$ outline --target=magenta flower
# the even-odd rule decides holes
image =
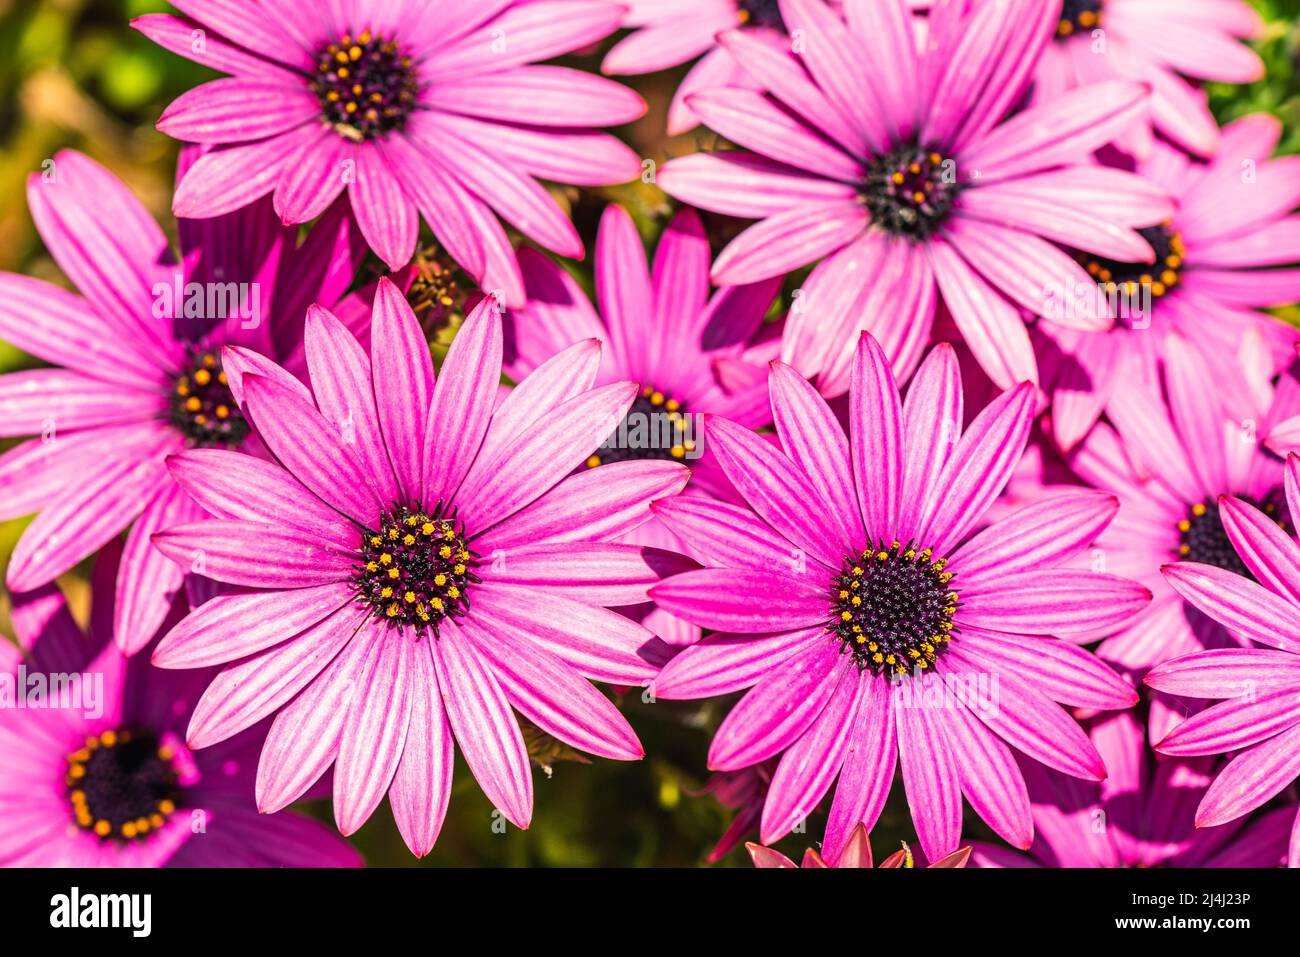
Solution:
[[[725,46],[718,43],[717,35],[736,27],[778,51],[788,47],[789,41],[778,0],[625,0],[628,10],[622,25],[637,28],[609,51],[602,64],[602,72],[613,75],[651,73],[699,58],[676,88],[668,113],[667,133],[674,136],[692,129],[700,122],[685,100],[694,93],[721,87],[760,88],[758,83],[735,60]]]
[[[1256,53],[1238,40],[1260,36],[1264,28],[1257,13],[1243,0],[1215,0],[1205,3],[1152,3],[1147,0],[1065,0],[1053,41],[1044,52],[1034,74],[1033,103],[1049,102],[1068,90],[1114,79],[1142,80],[1153,88],[1149,115],[1134,123],[1115,143],[1134,155],[1145,156],[1154,144],[1153,128],[1189,152],[1205,156],[1213,155],[1220,135],[1204,94],[1192,81],[1201,80],[1229,83],[1252,83],[1264,77],[1264,65]]]
[[[869,837],[866,827],[860,824],[854,828],[836,864],[829,864],[815,848],[808,848],[799,865],[774,849],[750,842],[745,845],[756,868],[871,868],[873,863]],[[918,865],[911,849],[904,843],[902,849],[891,854],[878,866],[883,869],[913,868]],[[968,845],[927,866],[935,868],[965,868],[971,856],[972,848]]]
[[[595,267],[599,315],[571,276],[543,254],[526,248],[519,250],[529,303],[512,313],[506,328],[506,373],[517,382],[558,351],[587,338],[603,343],[597,384],[631,380],[640,384],[640,393],[629,410],[626,434],[634,439],[633,425],[648,425],[647,440],[637,445],[631,441],[596,451],[586,464],[589,468],[615,461],[654,459],[684,461],[692,470],[691,494],[734,499],[736,495],[698,439],[696,424],[703,413],[717,413],[755,428],[771,423],[764,368],[778,350],[780,326],[762,322],[780,287],[779,278],[710,292],[709,279],[710,247],[696,212],[681,209],[663,233],[651,270],[633,220],[620,206],[610,205],[603,214],[597,241]],[[636,612],[641,621],[671,646],[691,644],[701,636],[698,628],[649,606]],[[689,542],[680,542],[664,524],[653,518],[622,540],[689,553]]]
[[[0,456],[0,520],[38,513],[17,544],[7,574],[12,591],[29,591],[53,580],[132,525],[118,575],[114,630],[119,647],[129,655],[139,650],[160,626],[185,573],[151,548],[148,536],[163,526],[198,518],[204,513],[168,479],[164,457],[187,447],[247,447],[249,430],[223,368],[222,346],[236,346],[225,361],[246,362],[246,347],[301,368],[301,317],[312,297],[339,306],[350,325],[364,332],[368,318],[345,293],[365,249],[340,208],[331,209],[299,247],[296,231],[279,227],[267,203],[213,220],[180,221],[181,254],[175,257],[162,230],[124,185],[83,154],[60,152],[49,176],[33,174],[27,187],[35,225],[54,259],[85,297],[27,276],[0,273],[0,338],[54,366],[0,375],[0,436],[37,436]],[[197,158],[199,150],[182,154],[181,169]]]
[[[654,511],[714,566],[674,576],[649,591],[663,608],[718,632],[676,655],[653,683],[660,699],[701,698],[751,689],[723,720],[709,751],[712,770],[738,770],[781,754],[762,813],[760,840],[772,844],[812,811],[838,775],[822,854],[835,863],[856,824],[873,825],[890,790],[897,757],[922,848],[932,861],[958,849],[963,794],[992,828],[1016,846],[1028,847],[1032,837],[1028,798],[1008,745],[1065,773],[1094,781],[1106,775],[1098,752],[1061,705],[1106,709],[1129,707],[1135,690],[1087,652],[1051,637],[1105,624],[1119,625],[1150,601],[1146,588],[1116,576],[1060,567],[1088,546],[1116,513],[1115,499],[1091,490],[1068,491],[977,532],[982,515],[1004,487],[1024,447],[1033,419],[1034,388],[1025,382],[993,401],[963,432],[961,383],[952,347],[938,346],[920,369],[903,403],[881,346],[864,334],[858,347],[850,391],[851,436],[846,436],[821,396],[788,365],[773,363],[769,387],[781,451],[748,430],[717,416],[707,421],[706,439],[726,474],[752,510],[682,498],[655,504]]]
[[[1256,113],[1226,125],[1215,160],[1203,164],[1160,142],[1137,171],[1163,193],[1178,197],[1179,209],[1165,222],[1139,231],[1157,258],[1077,256],[1097,283],[1149,291],[1150,306],[1133,313],[1120,308],[1115,327],[1106,333],[1079,332],[1041,323],[1040,360],[1052,399],[1054,436],[1062,447],[1069,450],[1088,432],[1103,410],[1111,411],[1111,394],[1120,382],[1156,382],[1166,335],[1180,333],[1199,350],[1217,382],[1241,380],[1239,364],[1243,344],[1259,337],[1271,372],[1279,372],[1294,355],[1295,329],[1259,309],[1300,300],[1300,268],[1280,268],[1300,261],[1300,217],[1292,214],[1300,202],[1300,157],[1271,158],[1282,129],[1272,116]],[[1244,419],[1249,410],[1233,408]]]
[[[1264,804],[1300,776],[1300,643],[1300,546],[1266,514],[1240,498],[1225,496],[1218,501],[1224,531],[1249,575],[1235,574],[1210,564],[1181,561],[1163,570],[1172,587],[1199,610],[1243,638],[1264,647],[1217,648],[1178,657],[1152,668],[1144,681],[1154,689],[1186,697],[1222,700],[1181,723],[1156,744],[1156,750],[1169,755],[1190,756],[1238,752],[1211,784],[1196,810],[1196,826],[1207,827],[1234,821]],[[1300,458],[1292,454],[1285,465],[1286,496],[1292,514],[1300,514]],[[1291,838],[1290,860],[1300,863],[1300,825]]]
[[[775,765],[773,760],[736,771],[713,773],[700,791],[701,795],[710,795],[724,807],[737,812],[722,835],[705,859],[705,863],[712,864],[722,859],[738,847],[747,833],[758,827],[767,792]]]
[[[447,807],[456,745],[489,799],[518,827],[527,827],[533,807],[528,755],[512,707],[556,739],[598,756],[631,761],[643,752],[626,719],[586,678],[628,685],[644,685],[657,669],[640,653],[651,633],[607,607],[644,603],[648,584],[691,563],[662,551],[606,542],[648,520],[651,500],[680,491],[688,471],[678,462],[630,462],[572,476],[635,400],[636,386],[628,381],[591,389],[600,360],[599,343],[582,340],[542,366],[496,405],[502,362],[502,326],[494,299],[485,300],[463,324],[437,379],[416,318],[395,285],[382,278],[375,301],[370,358],[332,314],[316,307],[307,315],[306,348],[312,391],[272,364],[241,378],[246,412],[279,465],[221,450],[186,451],[168,462],[179,484],[217,519],[170,528],[152,540],[171,558],[241,590],[202,605],[161,640],[153,661],[166,669],[225,665],[201,698],[187,731],[190,747],[206,748],[277,712],[256,775],[258,808],[269,813],[293,801],[333,763],[334,818],[345,835],[359,829],[387,792],[399,830],[414,854],[433,847]]]
[[[1096,84],[1005,120],[1022,95],[1060,9],[1052,0],[981,4],[962,18],[949,5],[930,13],[924,49],[914,42],[912,18],[903,0],[845,3],[847,23],[821,0],[781,0],[784,22],[800,39],[790,52],[738,30],[723,34],[720,41],[766,92],[724,87],[695,94],[687,102],[705,124],[753,153],[693,154],[667,163],[657,179],[665,190],[685,203],[757,221],[728,245],[714,263],[713,278],[723,286],[750,283],[816,263],[786,326],[782,357],[832,397],[847,390],[858,330],[867,329],[880,341],[901,379],[911,375],[929,339],[939,294],[975,357],[1001,389],[1037,377],[1035,357],[1020,309],[1043,315],[1051,287],[1089,288],[1087,273],[1054,243],[1069,242],[1096,254],[1139,260],[1153,253],[1136,230],[1167,218],[1170,205],[1134,175],[1087,164],[1087,156],[1122,131],[1146,108],[1147,88],[1131,81]],[[1061,325],[1099,331],[1112,325],[1105,301],[1094,291],[1052,319]]]
[[[1196,828],[1193,814],[1211,781],[1217,764],[1213,758],[1160,759],[1148,749],[1142,724],[1128,711],[1105,716],[1090,723],[1090,736],[1106,763],[1110,775],[1100,784],[1073,779],[1024,762],[1022,766],[1032,802],[1036,839],[1028,854],[976,841],[972,863],[981,867],[1276,867],[1284,863],[1295,808],[1280,808],[1251,822]]]
[[[564,256],[581,257],[584,249],[573,225],[534,177],[581,185],[608,185],[636,178],[641,160],[618,140],[589,128],[627,123],[645,112],[639,95],[612,81],[565,67],[532,65],[581,48],[617,30],[623,9],[604,0],[485,0],[469,5],[448,0],[350,0],[326,6],[267,0],[234,5],[216,0],[183,0],[175,5],[190,17],[145,16],[132,23],[162,46],[231,76],[204,84],[174,100],[157,123],[160,131],[180,139],[218,146],[180,182],[173,203],[177,216],[218,216],[271,192],[276,211],[287,225],[315,219],[345,189],[360,228],[374,251],[395,270],[412,259],[422,216],[443,246],[486,289],[500,289],[511,306],[523,303],[522,279],[499,215],[526,236]],[[195,29],[211,32],[195,42]]]
[[[359,854],[327,828],[301,814],[258,815],[252,801],[257,738],[250,733],[198,754],[187,750],[182,739],[184,724],[206,680],[205,673],[172,674],[150,667],[143,656],[128,660],[109,639],[118,546],[110,546],[95,564],[91,634],[83,636],[56,585],[14,596],[13,624],[28,657],[0,639],[0,674],[22,699],[21,707],[11,700],[0,711],[0,748],[4,755],[4,772],[0,777],[0,867],[172,867],[359,866]],[[51,689],[39,702],[32,688]]]
[[[1218,502],[1222,495],[1236,495],[1265,509],[1279,525],[1287,521],[1278,458],[1262,447],[1244,423],[1266,423],[1277,416],[1300,410],[1300,391],[1293,382],[1277,388],[1269,410],[1240,420],[1227,409],[1254,400],[1232,395],[1232,385],[1212,374],[1200,351],[1178,334],[1167,336],[1161,388],[1127,382],[1114,392],[1110,415],[1120,432],[1103,423],[1094,428],[1069,461],[1080,478],[1120,499],[1117,520],[1096,540],[1109,570],[1143,582],[1155,596],[1152,603],[1119,630],[1100,628],[1079,637],[1084,640],[1108,635],[1097,650],[1102,659],[1138,675],[1167,658],[1208,648],[1240,646],[1241,640],[1191,607],[1158,574],[1162,564],[1183,559],[1215,566],[1230,574],[1247,575],[1248,568],[1230,543]],[[1180,716],[1180,710],[1157,698],[1151,709],[1152,740],[1159,739]]]

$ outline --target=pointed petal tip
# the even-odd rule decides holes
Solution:
[[[1194,820],[1194,827],[1198,829],[1221,826],[1236,820],[1244,815],[1239,814],[1230,816],[1224,814],[1223,809],[1206,808],[1204,797],[1201,804],[1198,808]]]
[[[172,653],[172,645],[166,641],[167,636],[164,637],[155,648],[149,660],[152,666],[165,670],[182,670],[186,668],[184,662],[177,664]]]
[[[729,772],[745,770],[748,765],[738,764],[733,760],[728,760],[729,755],[722,745],[726,743],[730,750],[735,750],[735,742],[725,742],[716,735],[710,744],[706,759],[706,769],[711,772]],[[662,697],[664,693],[656,682],[656,694]]]
[[[1198,829],[1222,826],[1245,816],[1241,813],[1234,814],[1230,811],[1226,814],[1223,809],[1204,808],[1205,799],[1203,797],[1202,806],[1198,808],[1194,821],[1194,828]]]
[[[953,868],[964,868],[966,867],[973,852],[973,847],[968,845],[949,855],[950,865]],[[1020,849],[1028,850],[1029,845],[1027,844]]]
[[[354,821],[350,819],[345,821],[340,818],[336,804],[336,809],[335,820],[338,831],[344,837],[348,837],[355,833],[364,824],[364,820],[360,821]]]
[[[527,809],[527,813],[514,816],[506,814],[507,819],[513,824],[521,830],[528,830],[531,824],[532,811],[531,807]]]
[[[6,578],[6,582],[11,592],[23,592],[30,591],[47,583],[35,579],[30,572],[26,562],[11,560]]]
[[[790,832],[790,826],[786,825],[780,828],[760,823],[760,842],[764,845],[771,845],[776,843],[781,840],[784,836]]]

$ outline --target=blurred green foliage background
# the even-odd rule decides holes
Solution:
[[[129,19],[144,13],[174,11],[158,0],[0,0],[0,270],[23,272],[66,285],[35,233],[26,205],[25,178],[62,147],[81,149],[111,169],[136,192],[171,234],[175,234],[169,210],[177,144],[154,130],[153,123],[171,98],[217,75],[161,49],[129,27]],[[704,760],[711,733],[731,702],[647,704],[633,690],[621,702],[650,756],[641,763],[556,761],[536,773],[536,812],[529,832],[495,826],[493,810],[460,762],[448,821],[430,858],[418,863],[405,848],[385,807],[353,838],[372,865],[635,866],[700,864],[734,813],[700,792],[708,778]],[[1300,0],[1251,0],[1267,22],[1265,34],[1255,45],[1269,68],[1266,80],[1247,86],[1212,85],[1207,92],[1221,122],[1255,111],[1273,112],[1286,123],[1282,151],[1300,153]],[[629,79],[651,105],[648,117],[621,132],[642,155],[659,160],[701,147],[689,134],[674,142],[663,137],[667,104],[685,68]],[[612,198],[630,206],[648,240],[653,238],[668,212],[661,193],[639,184],[605,191],[560,190],[590,247],[600,207]],[[900,787],[871,837],[878,860],[913,835]],[[809,820],[807,835],[793,834],[778,846],[796,859],[824,823],[824,813]],[[83,569],[61,580],[77,612],[84,617],[87,597]],[[0,341],[0,372],[32,366],[35,361]],[[0,524],[0,571],[25,523]],[[747,855],[738,850],[717,866],[749,866]],[[7,631],[6,596],[0,594],[0,630]],[[598,52],[571,61],[595,70]],[[968,835],[988,838],[988,831],[976,822]],[[329,807],[317,804],[311,811],[329,821]]]

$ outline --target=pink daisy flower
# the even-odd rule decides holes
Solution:
[[[717,632],[679,653],[654,680],[655,695],[663,699],[702,698],[750,689],[719,726],[708,755],[712,770],[733,771],[781,755],[762,812],[760,839],[770,845],[811,812],[838,776],[822,854],[835,863],[856,824],[873,825],[889,792],[898,757],[920,844],[931,861],[958,850],[963,794],[991,827],[1017,847],[1032,841],[1028,798],[1008,745],[1067,774],[1098,781],[1106,772],[1095,748],[1060,704],[1113,710],[1134,704],[1135,690],[1087,652],[1048,636],[1126,621],[1151,599],[1145,587],[1116,576],[1059,567],[1087,547],[1115,514],[1115,499],[1089,489],[1064,493],[976,533],[981,518],[1007,481],[1030,433],[1035,389],[1025,382],[996,399],[963,430],[961,382],[952,348],[935,347],[902,402],[882,347],[864,334],[857,352],[850,392],[851,434],[847,437],[817,391],[789,366],[774,362],[769,382],[780,451],[750,431],[717,416],[707,421],[706,440],[749,509],[720,504],[705,512],[686,499],[656,503],[655,513],[709,558],[711,567],[678,575],[650,589],[661,607]],[[981,705],[974,687],[983,681],[988,701]]]
[[[1256,53],[1239,40],[1260,36],[1264,28],[1257,13],[1245,0],[1064,0],[1053,41],[1044,52],[1034,74],[1033,103],[1048,102],[1077,87],[1115,79],[1139,80],[1152,86],[1150,112],[1117,139],[1117,145],[1134,154],[1144,157],[1154,144],[1153,128],[1192,154],[1212,155],[1218,143],[1218,129],[1196,80],[1249,84],[1262,78],[1266,68]]]
[[[815,848],[807,848],[801,863],[797,865],[783,854],[771,848],[750,842],[745,844],[756,868],[871,868],[873,864],[869,836],[866,827],[860,824],[854,828],[836,864],[829,864]],[[883,869],[911,868],[919,865],[912,851],[904,842],[902,849],[891,854],[878,866]],[[965,868],[971,856],[972,847],[966,846],[927,866],[934,868]]]
[[[734,86],[759,90],[759,85],[717,40],[717,35],[731,29],[742,29],[758,41],[766,42],[778,51],[790,45],[778,0],[624,0],[628,10],[622,25],[636,29],[609,50],[600,69],[610,75],[641,74],[667,69],[698,58],[677,87],[669,108],[667,130],[671,137],[690,130],[700,122],[686,101],[691,94],[719,87]]]
[[[148,537],[162,526],[198,518],[204,513],[168,479],[164,457],[187,447],[248,447],[249,429],[229,384],[220,349],[232,345],[225,362],[243,362],[246,348],[278,357],[294,368],[301,368],[301,317],[312,296],[338,306],[351,325],[364,331],[368,317],[346,293],[365,248],[340,207],[330,210],[300,246],[296,231],[281,227],[265,202],[217,219],[179,222],[180,256],[174,254],[162,230],[132,193],[103,167],[78,152],[61,152],[54,158],[53,177],[34,174],[28,181],[28,199],[36,227],[55,261],[83,295],[26,276],[0,273],[0,337],[52,366],[0,376],[0,436],[36,436],[0,456],[0,520],[38,513],[15,547],[6,578],[12,591],[28,591],[50,582],[132,525],[119,573],[115,606],[115,638],[125,654],[135,653],[156,632],[185,574],[151,548]],[[197,149],[182,154],[181,169],[197,159]]]
[[[1180,696],[1221,700],[1180,724],[1155,745],[1164,755],[1191,756],[1237,752],[1217,775],[1197,807],[1195,821],[1199,828],[1232,822],[1266,803],[1300,776],[1300,590],[1300,546],[1266,514],[1240,498],[1225,496],[1218,500],[1224,531],[1250,576],[1235,574],[1210,564],[1180,561],[1163,569],[1172,588],[1203,613],[1254,644],[1245,647],[1217,648],[1184,655],[1156,666],[1144,679],[1153,688]],[[1285,465],[1285,490],[1292,514],[1300,514],[1300,458],[1292,454]],[[1300,864],[1300,821],[1290,841],[1290,861]]]
[[[1090,737],[1105,761],[1109,774],[1104,783],[1082,782],[1025,762],[1022,766],[1032,802],[1036,839],[1028,854],[976,841],[972,863],[981,867],[1276,867],[1284,863],[1295,808],[1276,809],[1249,823],[1244,819],[1224,826],[1197,828],[1194,824],[1195,810],[1219,765],[1213,758],[1161,759],[1148,750],[1143,726],[1131,712],[1118,712],[1090,722]]]
[[[486,289],[501,290],[509,305],[523,304],[522,282],[511,245],[497,215],[538,243],[564,256],[581,258],[584,248],[573,225],[535,178],[589,186],[622,183],[640,175],[641,162],[627,146],[590,128],[628,123],[646,110],[640,96],[620,84],[570,68],[533,64],[580,49],[617,30],[624,9],[604,0],[485,0],[469,5],[451,0],[350,0],[320,7],[283,0],[182,0],[175,4],[188,17],[148,16],[132,21],[145,35],[178,54],[231,75],[186,92],[164,111],[157,128],[179,139],[218,146],[179,183],[173,205],[178,216],[210,218],[268,194],[286,225],[312,220],[345,190],[362,232],[373,250],[394,270],[406,264],[415,252],[420,218],[427,222],[442,245]]]
[[[1250,574],[1228,538],[1218,502],[1222,495],[1240,496],[1267,511],[1275,525],[1285,525],[1288,516],[1281,485],[1280,462],[1246,426],[1300,409],[1300,391],[1290,379],[1276,390],[1270,410],[1243,421],[1230,413],[1226,390],[1211,387],[1216,380],[1199,350],[1178,334],[1166,340],[1161,389],[1156,392],[1130,383],[1115,391],[1110,414],[1120,432],[1103,423],[1095,427],[1069,459],[1074,472],[1086,482],[1119,498],[1120,509],[1115,521],[1096,539],[1109,571],[1143,582],[1155,596],[1151,604],[1119,630],[1099,628],[1079,637],[1083,640],[1109,635],[1097,650],[1102,659],[1137,674],[1170,657],[1215,647],[1240,646],[1240,639],[1193,609],[1161,579],[1160,566],[1181,559],[1212,565],[1234,575]],[[1153,738],[1159,739],[1180,713],[1157,700],[1151,710]],[[1092,564],[1087,555],[1079,564]]]
[[[152,539],[161,552],[187,566],[201,562],[207,575],[241,589],[203,604],[162,639],[152,659],[165,669],[224,665],[199,702],[186,735],[191,748],[210,747],[278,711],[262,751],[257,778],[257,807],[267,813],[291,803],[332,764],[335,820],[345,835],[362,826],[387,792],[399,830],[414,854],[433,847],[447,807],[456,747],[492,803],[519,828],[530,824],[533,792],[527,751],[513,708],[544,731],[580,750],[616,760],[638,760],[643,750],[625,718],[587,679],[642,686],[657,670],[641,652],[652,636],[638,624],[606,607],[643,604],[649,584],[691,562],[651,549],[607,542],[648,520],[651,500],[680,492],[689,474],[676,462],[630,462],[572,476],[633,403],[637,387],[628,381],[591,389],[600,360],[599,343],[585,339],[542,366],[496,405],[502,365],[502,326],[495,299],[482,302],[461,327],[437,378],[415,316],[393,282],[381,278],[374,304],[371,357],[326,309],[309,310],[305,340],[312,392],[270,362],[240,380],[248,415],[278,464],[221,450],[186,451],[168,462],[179,484],[216,519],[171,528]]]
[[[1204,164],[1159,141],[1137,171],[1162,194],[1178,197],[1178,209],[1163,222],[1139,231],[1155,257],[1101,257],[1080,252],[1077,257],[1102,287],[1149,291],[1150,306],[1134,314],[1119,309],[1115,328],[1105,333],[1079,332],[1048,323],[1038,325],[1045,384],[1052,396],[1054,435],[1061,447],[1071,449],[1109,406],[1111,393],[1120,382],[1156,383],[1166,335],[1177,332],[1196,345],[1218,381],[1238,380],[1242,341],[1261,336],[1276,373],[1292,358],[1296,330],[1259,309],[1300,300],[1300,223],[1293,212],[1300,203],[1300,157],[1271,158],[1282,130],[1275,117],[1256,113],[1226,125],[1215,160]],[[1249,410],[1233,409],[1245,418]]]
[[[692,469],[691,495],[736,498],[727,481],[706,453],[696,425],[703,413],[719,413],[755,429],[771,423],[764,368],[778,350],[780,326],[762,321],[780,288],[779,278],[711,291],[709,283],[710,246],[696,212],[682,208],[664,231],[651,269],[640,237],[629,214],[616,204],[606,208],[598,233],[595,266],[599,315],[570,274],[541,253],[527,248],[519,250],[529,303],[512,312],[506,327],[506,373],[517,382],[557,352],[583,339],[596,339],[603,345],[596,383],[632,380],[641,386],[624,423],[629,440],[636,441],[635,424],[649,425],[648,435],[638,448],[624,441],[595,451],[584,466],[591,469],[616,461],[655,459],[682,461]],[[637,613],[644,624],[670,645],[679,646],[699,640],[700,629],[648,606]],[[624,541],[689,553],[689,541],[681,542],[656,518],[631,532]],[[658,441],[671,434],[672,443]]]
[[[23,695],[38,681],[51,690],[41,702],[0,708],[0,750],[4,755],[4,772],[0,777],[0,867],[175,867],[360,866],[359,854],[328,828],[301,814],[258,815],[253,803],[257,736],[246,734],[200,754],[189,751],[182,740],[185,723],[209,675],[197,672],[178,675],[150,667],[145,656],[127,659],[109,639],[118,548],[110,545],[97,562],[92,578],[93,599],[91,633],[85,636],[74,621],[59,589],[51,584],[14,597],[13,624],[25,653],[0,639],[0,673]]]
[[[1151,252],[1135,228],[1159,222],[1169,208],[1150,200],[1151,188],[1131,174],[1082,162],[1146,109],[1147,88],[1133,81],[1098,84],[1006,119],[1026,86],[1060,7],[1051,0],[1020,0],[983,4],[964,17],[949,5],[931,12],[923,48],[914,41],[911,15],[903,0],[856,0],[845,4],[846,22],[821,0],[781,0],[784,23],[802,39],[792,49],[776,49],[742,31],[725,32],[719,40],[767,92],[726,87],[692,95],[687,102],[708,127],[753,152],[694,154],[670,161],[657,176],[660,186],[685,203],[756,221],[724,249],[713,266],[714,281],[727,286],[754,282],[816,263],[787,325],[782,356],[830,397],[846,392],[858,330],[867,329],[880,341],[901,379],[909,377],[928,342],[940,294],[970,349],[1000,389],[1037,379],[1035,357],[1021,312],[1044,313],[1047,286],[1090,286],[1083,268],[1053,243],[1065,240],[1099,255],[1141,259]],[[1054,321],[1096,331],[1113,323],[1100,295],[1086,296]]]

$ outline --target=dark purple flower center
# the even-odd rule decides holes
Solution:
[[[779,0],[739,0],[738,5],[742,24],[756,26],[769,27],[783,32],[787,31],[780,9]]]
[[[320,101],[323,117],[340,135],[358,142],[375,138],[402,126],[415,104],[420,85],[418,72],[414,68],[411,58],[402,54],[396,43],[374,35],[367,31],[355,37],[347,34],[318,52],[316,73],[312,78],[312,87]]]
[[[1129,263],[1077,253],[1076,258],[1107,294],[1114,295],[1120,292],[1130,296],[1136,295],[1144,288],[1149,289],[1152,301],[1165,295],[1178,284],[1185,254],[1182,236],[1167,223],[1136,230],[1151,246],[1155,254],[1154,263]]]
[[[249,435],[250,427],[241,414],[231,392],[218,355],[210,351],[198,353],[190,350],[186,370],[178,376],[169,398],[169,420],[185,438],[187,446],[200,448],[217,446],[235,448]]]
[[[650,386],[644,386],[617,429],[585,462],[588,469],[616,462],[640,460],[683,460],[696,449],[691,423],[679,401]]]
[[[1179,539],[1178,554],[1184,560],[1206,564],[1255,580],[1254,576],[1240,557],[1224,529],[1218,504],[1214,501],[1193,503],[1186,517],[1178,522]],[[1262,501],[1243,496],[1238,496],[1274,519],[1281,528],[1287,527],[1285,521],[1280,517],[1278,504],[1268,496]]]
[[[946,558],[934,558],[930,550],[904,546],[895,541],[846,558],[840,575],[832,580],[832,619],[828,627],[842,642],[841,652],[851,654],[860,670],[869,670],[877,676],[903,675],[915,670],[931,670],[950,641],[959,596],[949,585],[954,573],[944,571]]]
[[[1056,31],[1056,37],[1065,39],[1080,31],[1089,31],[1101,24],[1103,0],[1064,0],[1061,14]]]
[[[441,504],[431,511],[395,504],[382,516],[379,528],[365,531],[354,580],[358,590],[358,600],[372,608],[374,615],[400,631],[411,628],[418,639],[431,629],[435,635],[442,620],[464,614],[469,608],[468,589],[481,579],[472,572],[477,556],[467,547],[463,526],[454,514],[443,516]]]
[[[157,737],[149,733],[121,729],[105,731],[97,736],[88,737],[83,747],[69,755],[65,782],[77,825],[105,840],[128,841],[142,838],[162,827],[180,804],[181,790],[171,748],[160,744]]]
[[[960,189],[954,164],[935,151],[920,146],[906,145],[876,156],[868,164],[860,195],[871,216],[872,222],[892,234],[923,241],[933,234],[946,220]]]

